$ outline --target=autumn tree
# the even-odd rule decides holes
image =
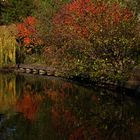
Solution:
[[[53,59],[53,63],[51,63],[56,65],[57,61],[59,66],[65,68],[66,75],[73,76],[81,75],[85,74],[92,78],[97,80],[101,78],[105,80],[122,80],[122,79],[132,66],[135,63],[133,59],[133,50],[138,47],[139,42],[138,35],[135,31],[137,24],[137,17],[134,11],[132,11],[125,3],[124,5],[120,2],[112,2],[111,1],[106,2],[106,0],[102,1],[97,0],[94,2],[91,0],[75,0],[65,5],[54,15],[53,20],[53,27],[54,39],[52,39],[51,45],[46,47],[46,55]],[[66,70],[70,71],[67,74]],[[49,61],[49,57],[47,60]]]
[[[47,42],[47,40],[49,37],[52,31],[53,26],[52,23],[52,19],[55,13],[62,7],[71,0],[34,0],[34,4],[36,8],[35,12],[34,10],[34,15],[38,20],[38,32],[42,38],[43,39]]]

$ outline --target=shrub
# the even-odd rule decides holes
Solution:
[[[129,70],[135,64],[133,57],[134,52],[138,46],[139,42],[138,38],[138,34],[134,31],[137,25],[137,19],[134,12],[128,8],[118,3],[111,2],[107,3],[99,1],[94,2],[90,0],[75,0],[62,7],[56,14],[53,19],[53,37],[54,37],[53,41],[48,43],[48,47],[46,47],[46,53],[48,60],[51,58],[52,62],[49,62],[53,65],[56,64],[61,68],[65,68],[66,75],[72,76],[85,74],[91,77],[92,79],[97,80],[100,78],[105,80],[118,81],[122,80],[122,78],[126,77],[126,74]]]
[[[17,24],[17,30],[18,32],[16,38],[18,42],[18,46],[27,53],[30,53],[31,54],[35,52],[40,53],[41,53],[40,50],[41,52],[42,43],[41,39],[38,35],[36,28],[37,23],[37,19],[31,16],[27,17],[23,22],[24,23],[21,23]]]

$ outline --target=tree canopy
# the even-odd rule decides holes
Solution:
[[[2,1],[0,2],[1,8],[1,24],[7,24],[15,22],[19,22],[20,21],[24,18],[32,14],[34,8],[33,1],[34,0],[4,0],[6,1]]]

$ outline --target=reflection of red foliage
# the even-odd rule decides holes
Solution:
[[[84,140],[91,139],[95,140],[93,139],[97,140],[101,140],[101,136],[99,131],[97,130],[99,129],[93,128],[95,129],[90,128],[80,127],[78,128],[70,135],[69,140]]]
[[[63,92],[59,93],[61,92],[52,91],[49,91],[47,94],[50,99],[55,102],[63,102],[65,100],[66,94]]]
[[[68,110],[62,109],[63,108],[59,109],[61,108],[55,108],[55,106],[54,106],[51,111],[52,115],[52,119],[54,128],[56,129],[59,134],[68,133],[70,132],[72,128],[74,128],[75,123],[76,125],[77,120],[75,116]]]
[[[87,139],[86,135],[87,137],[86,131],[83,127],[79,127],[81,128],[76,129],[73,134],[70,135],[69,140],[86,140]]]
[[[57,121],[61,119],[62,117],[64,120],[66,124],[67,122],[67,125],[73,124],[76,120],[75,116],[73,116],[72,112],[68,111],[70,110],[58,111],[58,109],[54,108],[53,107],[51,113],[52,111],[52,115],[55,121]]]
[[[32,121],[35,120],[35,116],[39,108],[40,100],[41,102],[41,97],[38,95],[39,96],[35,95],[28,95],[24,94],[22,99],[17,101],[17,103],[16,108],[17,106],[17,111],[23,113],[26,118]]]
[[[68,89],[72,89],[72,84],[70,83],[64,83],[62,87],[62,90]]]
[[[66,88],[71,86],[68,84],[64,84],[64,86],[61,91],[62,92],[51,91],[47,93],[48,97],[53,101],[53,105],[51,110],[52,118],[53,126],[55,130],[56,130],[58,134],[69,133],[69,132],[74,126],[74,125],[77,121],[76,117],[75,117],[71,111],[65,108],[65,105],[64,105],[67,98],[67,94],[62,91]]]
[[[52,101],[57,102],[58,99],[59,101],[59,93],[54,91],[49,91],[47,94],[48,96]]]

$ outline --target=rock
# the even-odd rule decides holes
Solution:
[[[25,69],[23,68],[19,68],[20,73],[21,72],[25,72]]]
[[[49,76],[53,76],[54,75],[54,71],[52,70],[53,71],[49,70],[47,72],[48,77]]]
[[[39,71],[35,69],[33,69],[33,74],[38,74]]]
[[[46,71],[44,70],[39,70],[39,74],[41,75],[45,75],[46,73]]]
[[[26,71],[26,73],[31,73],[32,71],[32,70],[27,68]]]

